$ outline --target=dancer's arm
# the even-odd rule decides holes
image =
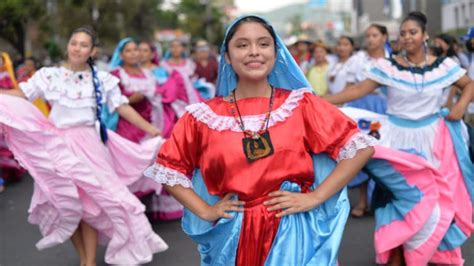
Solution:
[[[231,215],[227,212],[237,212],[242,211],[243,201],[231,200],[232,194],[228,194],[224,196],[221,200],[214,205],[210,205],[205,202],[199,195],[195,193],[193,189],[184,187],[180,185],[170,186],[164,185],[165,189],[182,204],[186,208],[198,216],[202,219],[212,222],[217,220],[220,218],[231,218]]]
[[[449,114],[447,117],[450,120],[460,120],[462,117],[468,105],[473,99],[474,95],[473,90],[474,92],[474,81],[473,81],[466,75],[465,75],[457,81],[454,85],[461,89],[462,91],[461,95],[459,99],[455,105],[454,105]]]
[[[6,90],[0,89],[0,94],[11,95],[9,96],[14,96],[26,99],[27,98],[25,94],[24,94],[22,90],[18,89],[14,89]]]
[[[373,92],[379,85],[378,83],[369,79],[367,79],[355,85],[351,85],[345,88],[342,92],[332,95],[326,95],[322,97],[324,99],[335,105],[343,104],[363,97]]]
[[[141,129],[146,132],[150,135],[153,136],[157,136],[161,134],[160,130],[159,130],[147,121],[133,109],[130,105],[126,104],[121,104],[117,109],[117,111],[121,117],[122,117],[135,126]]]
[[[269,206],[268,211],[274,211],[283,210],[276,215],[279,217],[295,213],[304,212],[311,210],[324,202],[333,195],[344,187],[362,168],[372,156],[374,152],[373,147],[368,147],[358,151],[356,155],[353,158],[340,161],[336,166],[332,173],[328,176],[324,182],[313,191],[308,193],[294,193],[286,191],[276,191],[269,194],[272,198],[272,199],[265,202],[264,204]]]
[[[141,93],[135,92],[137,93],[134,93],[130,96],[128,98],[130,104],[132,104],[140,102],[144,100],[145,98],[145,96]]]

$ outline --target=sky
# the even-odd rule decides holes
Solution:
[[[268,11],[284,6],[291,4],[305,2],[309,1],[307,0],[235,0],[234,3],[240,13],[260,12],[264,12]]]

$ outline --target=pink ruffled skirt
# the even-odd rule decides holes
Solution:
[[[105,261],[110,264],[138,264],[150,262],[154,253],[166,250],[168,246],[152,229],[144,213],[144,207],[126,186],[134,186],[142,182],[142,172],[152,161],[157,148],[161,143],[162,139],[153,139],[139,146],[110,131],[107,146],[102,143],[94,127],[78,127],[66,129],[58,129],[31,104],[23,99],[0,95],[0,131],[5,137],[6,143],[20,164],[29,171],[35,182],[33,195],[29,212],[29,222],[38,225],[43,237],[36,245],[38,249],[43,249],[68,241],[82,219],[98,230],[100,243],[107,245]]]

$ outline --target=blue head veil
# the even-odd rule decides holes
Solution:
[[[109,64],[109,70],[112,70],[123,64],[123,60],[120,57],[120,55],[122,51],[126,44],[127,44],[130,42],[135,41],[132,38],[128,37],[121,40],[120,41],[117,45],[115,49],[112,57]]]
[[[280,88],[289,90],[293,90],[305,87],[310,88],[311,87],[305,76],[279,36],[275,32],[276,40],[276,58],[274,67],[268,77],[269,83],[276,88]],[[264,19],[255,15],[245,15],[234,20],[228,28],[225,35],[224,42],[221,48],[221,59],[219,64],[217,86],[217,94],[220,96],[228,96],[232,90],[236,88],[237,82],[237,76],[231,65],[224,60],[224,56],[226,52],[226,43],[227,37],[231,29],[232,29],[242,20],[249,17],[255,17],[263,21],[273,29],[273,27]]]

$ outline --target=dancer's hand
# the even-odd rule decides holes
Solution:
[[[150,136],[153,137],[161,136],[161,131],[158,129],[154,127],[151,127],[148,133],[149,133]]]
[[[264,205],[270,206],[267,211],[277,211],[282,210],[275,217],[280,217],[296,213],[305,212],[310,210],[316,207],[319,203],[312,193],[299,193],[284,191],[275,191],[268,194],[272,199],[265,201]]]
[[[458,120],[462,119],[462,118],[464,114],[464,108],[458,104],[457,104],[453,106],[453,107],[449,113],[447,117],[448,120]]]
[[[204,214],[202,218],[208,221],[213,222],[221,218],[225,218],[229,219],[233,217],[227,212],[242,212],[243,210],[243,206],[245,202],[237,200],[233,200],[230,198],[234,195],[230,193],[226,195],[219,201],[214,205],[213,206],[209,206],[208,211]]]

